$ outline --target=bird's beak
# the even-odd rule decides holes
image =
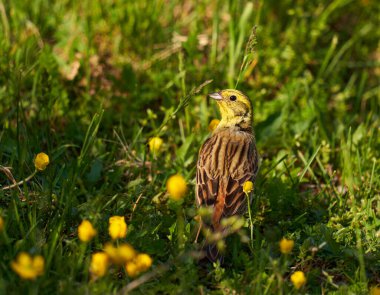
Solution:
[[[208,95],[210,97],[216,100],[222,100],[223,97],[222,96],[220,93],[216,92],[217,93],[212,93]]]

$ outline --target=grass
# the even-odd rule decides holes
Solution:
[[[0,0],[0,200],[0,213],[6,225],[0,235],[0,294],[96,294],[132,292],[138,294],[298,294],[367,294],[369,289],[380,283],[379,96],[379,8],[373,0],[287,1],[90,1]],[[197,247],[194,241],[197,228],[194,190],[197,153],[202,143],[209,135],[207,127],[211,119],[219,117],[216,106],[205,95],[216,90],[236,86],[250,97],[254,105],[257,145],[262,159],[251,208],[252,216],[237,233],[227,239],[228,254],[224,265],[211,265],[202,270],[196,261]],[[128,226],[127,241],[140,251],[150,254],[154,261],[151,270],[136,279],[129,278],[123,269],[113,268],[108,275],[95,281],[89,279],[90,256],[108,241],[108,218],[114,215],[125,216]],[[9,265],[22,250],[45,258],[45,274],[34,281],[21,280]],[[165,184],[168,177],[179,172],[187,179],[190,190],[180,204],[167,199]],[[51,162],[48,168],[17,188],[5,190],[1,188],[26,178],[34,172],[33,158],[42,151],[50,155]],[[86,247],[77,238],[77,228],[83,219],[89,219],[99,233]],[[148,151],[147,142],[154,135],[164,139],[163,150],[156,158]],[[306,273],[307,284],[297,291],[290,282],[290,276],[296,269]],[[283,236],[295,240],[295,247],[290,255],[282,255],[277,244]],[[251,241],[250,221],[253,225],[253,237]]]

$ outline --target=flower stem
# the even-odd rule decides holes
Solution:
[[[178,206],[177,211],[177,229],[178,247],[179,251],[182,252],[184,248],[185,241],[184,240],[184,221],[182,209],[182,206]]]
[[[249,193],[246,193],[248,209],[249,218],[250,222],[250,246],[252,252],[253,250],[253,225],[251,209],[251,204],[250,200]]]

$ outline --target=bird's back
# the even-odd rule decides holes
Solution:
[[[247,203],[242,186],[247,180],[254,181],[258,168],[258,158],[253,134],[249,131],[242,131],[230,128],[217,130],[203,145],[200,151],[197,166],[197,200],[199,206],[213,206],[212,226],[214,230],[219,228],[221,218],[238,214],[242,214],[246,211]]]

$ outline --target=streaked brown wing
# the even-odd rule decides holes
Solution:
[[[219,186],[219,177],[213,176],[211,174],[209,162],[210,162],[213,155],[213,147],[215,147],[216,137],[211,137],[204,143],[199,153],[197,168],[196,180],[197,184],[197,189],[196,193],[198,206],[206,206],[214,205],[216,200]]]
[[[247,208],[247,199],[242,187],[245,181],[250,181],[254,182],[258,168],[258,158],[255,144],[253,138],[246,138],[244,141],[244,149],[238,149],[233,156],[230,167],[230,171],[225,193],[226,194],[222,217],[226,217],[238,214],[244,214]],[[237,166],[233,165],[234,161],[237,161]]]
[[[224,131],[214,135],[206,141],[200,150],[197,167],[197,200],[199,206],[214,206],[213,224],[218,223],[221,218],[244,213],[246,209],[246,201],[242,186],[245,181],[249,180],[253,181],[257,172],[258,164],[258,160],[253,134],[246,132],[238,132]]]

